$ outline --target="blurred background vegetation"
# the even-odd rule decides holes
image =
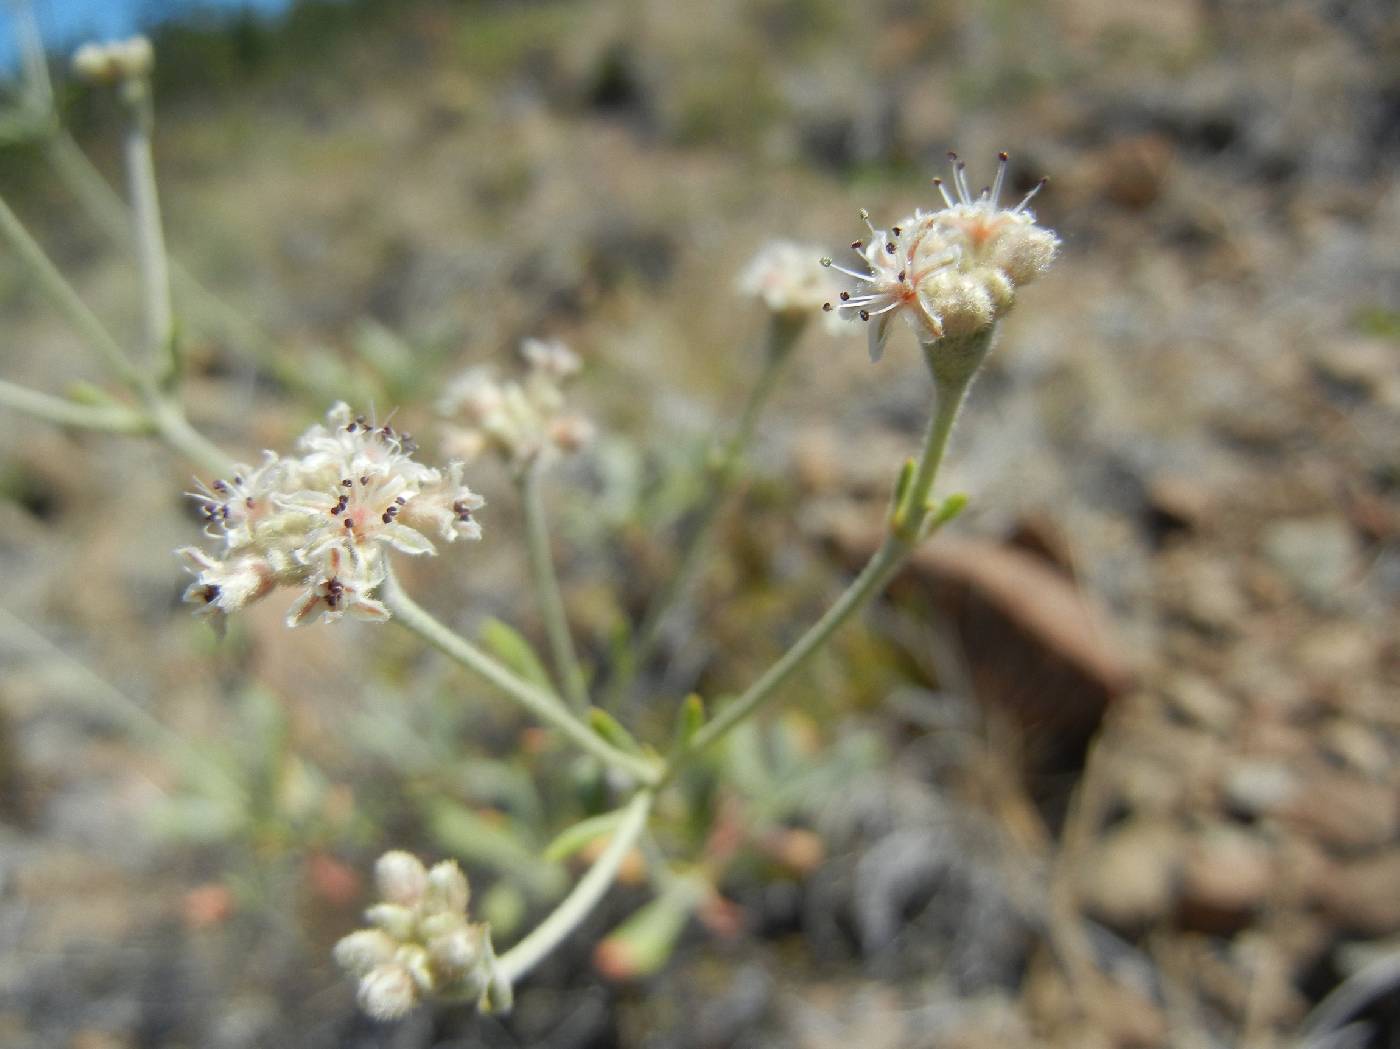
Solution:
[[[1399,635],[1400,557],[1400,23],[1391,2],[999,0],[982,4],[816,0],[302,0],[278,15],[213,13],[156,22],[157,160],[171,250],[201,287],[178,290],[192,418],[242,458],[281,446],[339,397],[395,416],[433,450],[435,392],[461,366],[507,360],[522,336],[561,336],[586,358],[577,396],[603,431],[595,449],[559,473],[549,499],[574,628],[602,673],[692,519],[698,463],[752,380],[763,317],[732,290],[741,263],[773,234],[838,249],[859,233],[858,207],[886,221],[935,200],[927,180],[955,147],[983,179],[1005,147],[1019,188],[1052,175],[1036,211],[1065,238],[1064,258],[1010,318],[954,443],[947,488],[969,491],[973,508],[790,688],[785,712],[744,733],[677,792],[647,849],[681,863],[648,887],[641,869],[521,993],[510,1018],[440,1010],[382,1029],[360,1018],[327,953],[369,899],[363,875],[385,847],[460,858],[472,874],[477,908],[509,943],[565,889],[581,857],[544,854],[557,831],[610,805],[606,783],[480,686],[394,630],[347,624],[289,634],[276,607],[258,607],[218,642],[179,605],[184,576],[170,550],[196,540],[189,465],[131,439],[76,435],[5,413],[0,482],[0,1044],[19,1047],[618,1046],[1390,1045],[1398,1025],[1390,983],[1335,1004],[1391,957],[1400,925]],[[713,701],[744,685],[833,594],[867,548],[898,462],[914,448],[929,390],[911,346],[872,367],[861,342],[812,327],[692,599],[622,711],[662,742],[689,691]],[[0,191],[121,335],[140,331],[135,273],[111,210],[87,207],[68,154],[24,113],[15,87],[0,165]],[[420,601],[524,668],[536,639],[510,484],[483,467],[485,543],[403,571]],[[102,376],[12,259],[0,257],[0,375],[54,393]],[[112,99],[72,83],[54,54],[58,114],[84,154],[120,188],[120,122]]]

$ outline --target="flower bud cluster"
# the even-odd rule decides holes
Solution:
[[[85,44],[73,54],[72,68],[76,76],[91,83],[112,84],[127,80],[147,77],[153,68],[154,54],[150,41],[145,36],[134,36],[128,40]]]
[[[267,451],[258,467],[238,466],[233,476],[190,494],[200,502],[208,536],[221,544],[215,554],[192,546],[178,551],[196,578],[183,597],[221,625],[224,617],[280,587],[298,587],[302,592],[287,614],[288,626],[338,619],[347,614],[365,620],[384,621],[390,613],[372,594],[386,576],[385,557],[389,548],[413,555],[436,554],[430,533],[446,541],[481,538],[474,513],[485,502],[462,482],[462,462],[453,462],[444,471],[424,466],[411,458],[415,447],[409,435],[354,415],[343,402],[329,411],[326,425],[315,425],[298,440],[299,456],[283,458]]]
[[[852,245],[869,270],[852,270],[823,259],[823,263],[854,279],[857,286],[822,307],[870,323],[869,343],[872,360],[881,357],[894,315],[901,314],[926,346],[945,338],[960,339],[986,331],[1012,307],[1017,289],[1045,271],[1054,260],[1060,243],[1054,233],[1037,225],[1027,205],[1045,183],[1043,179],[1012,209],[1000,205],[1008,159],[1002,152],[994,184],[977,194],[970,190],[964,162],[949,153],[953,168],[952,195],[940,179],[934,179],[946,206],[935,212],[918,211],[886,231],[875,227],[865,212],[861,215],[871,233],[868,241],[856,240]]]
[[[383,854],[376,866],[376,881],[381,900],[365,913],[370,925],[339,940],[333,957],[344,970],[359,981],[357,999],[362,1010],[377,1021],[403,1017],[424,999],[475,1000],[481,1008],[508,1009],[511,988],[498,972],[488,925],[468,923],[469,887],[465,876],[454,861],[443,861],[428,869],[413,855],[399,850]]]
[[[592,440],[595,428],[587,418],[565,411],[564,383],[581,369],[579,357],[558,341],[526,339],[520,348],[528,369],[523,380],[498,380],[493,370],[484,366],[470,369],[451,382],[438,404],[439,413],[452,421],[443,427],[443,448],[452,454],[470,462],[485,453],[494,453],[516,471],[556,454],[576,452]]]

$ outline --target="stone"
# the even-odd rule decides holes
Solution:
[[[1133,933],[1165,918],[1173,909],[1180,870],[1181,836],[1168,823],[1133,821],[1109,831],[1091,850],[1077,874],[1079,895],[1086,910],[1111,927],[1124,933]]]
[[[1184,927],[1215,935],[1227,935],[1245,928],[1265,902],[1273,881],[1274,865],[1269,846],[1256,834],[1224,824],[1213,824],[1195,836],[1188,848],[1183,870],[1178,917]]]
[[[1279,807],[1278,814],[1297,829],[1309,834],[1320,844],[1338,853],[1356,853],[1393,844],[1400,833],[1400,799],[1393,786],[1363,779],[1349,773],[1319,769],[1307,778],[1304,788]]]
[[[1285,763],[1273,760],[1245,758],[1240,760],[1226,773],[1222,785],[1223,800],[1230,810],[1246,817],[1255,818],[1271,814],[1296,797],[1301,787],[1297,773]]]
[[[1164,685],[1164,692],[1172,710],[1187,721],[1220,735],[1228,733],[1238,718],[1239,710],[1237,703],[1207,678],[1185,672],[1179,672],[1172,675]]]
[[[1356,577],[1359,560],[1359,543],[1347,520],[1339,516],[1317,517],[1279,521],[1265,529],[1262,539],[1262,550],[1266,558],[1289,582],[1296,592],[1316,608],[1323,610],[1334,610],[1345,605],[1346,590]]]
[[[1367,937],[1387,936],[1400,931],[1400,848],[1392,847],[1378,855],[1334,866],[1318,885],[1318,902],[1324,914],[1344,932]]]

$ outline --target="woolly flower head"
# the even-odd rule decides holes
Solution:
[[[372,595],[386,575],[385,558],[388,548],[418,556],[437,552],[430,534],[446,542],[481,538],[474,514],[484,501],[462,482],[462,463],[452,463],[444,472],[413,460],[414,444],[408,435],[371,422],[342,403],[331,408],[325,425],[312,426],[297,442],[298,456],[282,458],[269,450],[257,467],[237,465],[233,474],[189,494],[200,502],[207,536],[218,544],[213,552],[191,546],[178,551],[195,578],[183,596],[221,626],[224,616],[285,586],[301,590],[287,617],[289,626],[338,619],[347,614],[374,622],[388,619],[388,609]]]
[[[438,404],[439,413],[449,420],[443,429],[443,445],[450,453],[470,462],[487,452],[495,453],[515,471],[559,454],[576,451],[593,439],[593,425],[583,416],[566,411],[564,384],[581,368],[579,357],[558,341],[526,339],[520,349],[528,370],[523,379],[500,380],[488,366],[469,369],[451,382]]]
[[[358,981],[358,1001],[363,1011],[376,1020],[398,1020],[428,996],[448,1001],[474,1000],[482,1008],[509,1009],[511,994],[509,983],[498,973],[488,925],[468,923],[469,886],[457,863],[446,860],[428,869],[414,856],[404,851],[384,853],[376,865],[376,881],[381,900],[364,915],[371,926],[342,938],[333,950],[336,962]]]
[[[836,296],[841,289],[829,269],[821,264],[821,250],[788,240],[774,239],[764,244],[740,273],[735,285],[740,294],[760,300],[769,311],[778,317],[801,320]]]
[[[1026,205],[1047,182],[1044,178],[1013,208],[1000,205],[1009,155],[1002,153],[994,183],[977,194],[970,190],[964,162],[950,152],[953,171],[951,195],[941,178],[934,179],[946,207],[934,212],[918,211],[886,231],[875,227],[866,212],[861,212],[871,237],[851,244],[869,270],[853,270],[823,259],[824,264],[850,277],[857,285],[822,308],[851,316],[870,324],[869,344],[872,360],[881,357],[894,316],[901,313],[923,344],[930,345],[944,338],[962,338],[988,329],[1013,306],[1016,289],[1034,279],[1052,264],[1060,242],[1053,232],[1038,226]]]

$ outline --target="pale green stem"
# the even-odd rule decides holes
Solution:
[[[554,728],[576,745],[610,766],[628,773],[643,783],[651,784],[657,777],[657,767],[641,757],[622,751],[604,740],[574,715],[560,698],[524,679],[448,628],[410,598],[390,570],[380,592],[380,596],[399,624],[410,630],[458,663],[492,684],[538,719]]]
[[[179,404],[158,394],[150,394],[147,401],[150,423],[167,445],[211,474],[220,475],[227,473],[234,462],[225,452],[206,438],[189,422]]]
[[[589,705],[585,676],[576,651],[568,623],[566,609],[553,561],[541,490],[540,467],[536,462],[519,473],[518,484],[526,525],[528,556],[539,609],[558,679],[563,687],[563,693],[578,713],[584,713]]]
[[[179,373],[179,352],[175,338],[170,271],[162,224],[151,139],[154,114],[149,81],[138,77],[122,86],[123,99],[129,111],[129,124],[124,141],[124,154],[131,204],[132,227],[144,298],[148,358],[163,377],[162,386],[168,386]]]
[[[612,885],[624,859],[637,842],[647,824],[654,796],[652,790],[642,789],[631,799],[622,819],[602,854],[565,899],[531,933],[499,958],[498,973],[509,985],[518,982],[573,932],[590,914]]]
[[[636,670],[642,667],[659,641],[667,619],[690,587],[708,549],[708,540],[730,491],[740,475],[743,457],[754,436],[758,421],[772,394],[802,330],[803,323],[781,316],[772,316],[765,337],[763,368],[748,392],[736,429],[725,443],[710,449],[706,464],[707,483],[699,504],[698,516],[681,554],[680,562],[650,606],[638,630],[629,657],[629,665]],[[614,685],[614,695],[625,689],[630,682],[623,680]]]
[[[663,783],[696,756],[777,697],[779,688],[814,654],[824,646],[839,627],[883,589],[926,533],[929,519],[928,499],[945,451],[948,439],[972,378],[990,342],[990,334],[980,342],[980,354],[969,368],[952,370],[935,364],[935,350],[926,350],[935,375],[935,402],[919,463],[902,502],[894,508],[887,537],[842,595],[802,636],[743,693],[696,733],[690,743],[670,760],[663,775]]]
[[[57,397],[2,380],[0,380],[0,404],[59,425],[133,435],[152,433],[152,423],[143,413],[116,405],[92,405]]]
[[[51,114],[53,110],[53,94],[44,47],[31,2],[27,0],[17,0],[12,5],[21,53],[25,103],[39,113]]]
[[[76,293],[47,255],[4,201],[0,199],[0,238],[6,242],[37,281],[41,291],[118,376],[134,388],[143,385],[143,376],[118,343]]]

